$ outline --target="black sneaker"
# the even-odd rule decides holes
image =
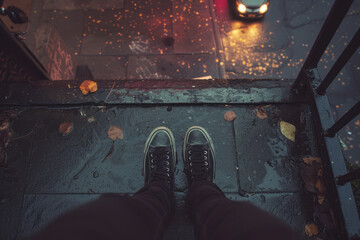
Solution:
[[[161,181],[166,183],[171,191],[175,190],[174,189],[174,169],[176,161],[176,152],[175,141],[172,132],[168,128],[164,127],[156,127],[150,134],[145,144],[143,165],[145,180],[145,185],[147,185],[151,182],[156,181]]]
[[[215,176],[215,155],[214,146],[210,137],[208,133],[204,128],[197,126],[193,126],[187,130],[184,139],[183,153],[184,165],[184,170],[187,176],[188,183],[189,187],[193,182],[200,180],[206,180],[213,183]]]

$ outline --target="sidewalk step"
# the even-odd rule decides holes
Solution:
[[[143,186],[142,165],[143,148],[147,137],[153,128],[161,125],[169,127],[173,131],[176,143],[178,161],[175,174],[177,205],[177,212],[165,235],[165,239],[192,239],[193,233],[192,225],[185,212],[184,199],[187,189],[181,154],[183,137],[187,129],[195,124],[206,128],[214,141],[217,165],[215,182],[227,195],[230,199],[250,201],[286,221],[295,229],[302,233],[307,219],[312,218],[312,197],[303,193],[299,172],[299,165],[304,155],[316,155],[317,151],[315,146],[309,107],[304,103],[266,105],[206,105],[202,104],[165,106],[143,106],[131,105],[111,106],[47,107],[17,107],[18,116],[14,121],[11,127],[13,139],[6,150],[6,162],[0,165],[0,192],[3,193],[0,208],[7,209],[11,217],[1,214],[0,223],[12,231],[6,233],[9,239],[16,234],[16,226],[20,226],[17,235],[19,240],[35,232],[55,217],[72,207],[95,198],[101,193],[133,194]],[[288,139],[280,132],[280,121],[289,122],[296,127],[295,143]],[[119,126],[123,132],[123,138],[114,141],[109,138],[107,133],[110,126]],[[58,131],[61,122],[71,122],[74,129],[66,136],[62,136]],[[224,120],[224,113],[232,110],[238,117],[232,122]]]

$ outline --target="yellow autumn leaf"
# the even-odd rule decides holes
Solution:
[[[280,123],[280,129],[282,134],[288,139],[294,142],[295,142],[295,137],[296,127],[288,122],[282,121]]]
[[[87,95],[90,92],[96,92],[98,88],[97,87],[97,83],[93,81],[87,80],[85,80],[85,82],[84,80],[80,86],[80,89],[83,95]]]

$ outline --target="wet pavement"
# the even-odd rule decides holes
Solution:
[[[141,174],[143,145],[152,129],[160,125],[168,126],[175,134],[179,159],[176,169],[176,186],[177,212],[165,235],[165,239],[193,239],[193,228],[184,209],[184,200],[187,189],[180,152],[183,135],[189,126],[198,125],[205,127],[213,137],[217,156],[216,182],[229,198],[238,201],[249,201],[282,219],[303,235],[305,224],[314,222],[314,203],[317,196],[304,190],[304,185],[300,172],[304,156],[319,156],[313,133],[313,119],[307,105],[298,103],[274,104],[262,107],[268,116],[263,120],[255,114],[258,106],[245,104],[225,105],[193,105],[155,106],[150,103],[187,102],[207,103],[213,101],[214,94],[204,91],[200,98],[196,98],[197,86],[177,98],[177,91],[166,93],[154,90],[143,95],[125,85],[124,89],[115,87],[109,101],[126,103],[135,98],[137,104],[146,103],[148,107],[128,106],[98,107],[99,100],[92,96],[79,98],[79,104],[86,102],[83,107],[64,108],[65,101],[72,93],[45,103],[58,103],[57,108],[39,107],[19,108],[19,115],[11,126],[12,137],[6,152],[6,162],[0,162],[0,213],[0,239],[23,239],[37,231],[66,210],[106,193],[132,194],[142,187],[144,180]],[[69,68],[79,65],[88,65],[95,79],[123,80],[138,79],[186,79],[202,77],[218,79],[275,79],[281,83],[296,77],[333,1],[278,0],[271,1],[269,11],[263,20],[251,22],[239,20],[233,16],[228,1],[219,0],[173,1],[147,0],[129,0],[77,1],[33,0],[31,20],[25,42],[44,64],[50,62],[46,52],[50,47],[48,28],[58,32],[59,53],[70,56],[72,63]],[[360,70],[360,52],[357,52],[339,75],[328,93],[336,118],[342,114],[359,100],[357,76]],[[319,65],[322,78],[360,23],[360,4],[356,1]],[[358,164],[359,159],[360,121],[359,117],[340,132],[345,158]],[[236,100],[240,91],[245,103],[284,101],[283,96],[274,91],[272,97],[245,87],[241,90],[230,91],[222,97],[227,102]],[[289,122],[296,127],[296,142],[289,141],[280,131],[280,121]],[[124,138],[113,141],[107,137],[107,130],[112,125],[118,126],[124,131]],[[73,122],[73,131],[65,137],[58,134],[58,126],[65,121]],[[225,122],[224,115],[229,109],[238,114],[235,122]],[[100,88],[98,93],[103,95],[106,103],[108,91]],[[26,103],[38,104],[44,99],[36,98]],[[23,91],[23,99],[29,98],[29,93]],[[223,94],[222,90],[216,93],[216,98]],[[147,83],[142,87],[156,88]],[[78,91],[71,83],[70,90]]]
[[[85,1],[81,3],[74,1],[33,0],[33,6],[30,25],[25,42],[44,64],[49,60],[40,54],[44,46],[42,40],[47,33],[39,30],[43,25],[48,24],[58,31],[62,42],[69,49],[64,51],[70,54],[74,64],[88,65],[95,79],[169,79],[206,77],[216,79],[220,78],[241,79],[245,78],[266,79],[295,79],[332,5],[333,0],[319,1],[298,0],[290,2],[283,0],[271,1],[268,12],[263,20],[255,21],[245,21],[237,18],[231,1],[224,0],[168,1],[153,0],[149,1],[125,0]],[[335,117],[338,118],[359,100],[359,84],[356,80],[360,70],[360,51],[357,51],[337,77],[335,82],[329,89],[328,94]],[[360,25],[360,3],[355,1],[319,64],[320,73],[323,78]],[[358,117],[339,133],[342,143],[345,156],[351,162],[359,165],[360,131],[360,118]],[[53,74],[54,80],[65,76]]]
[[[193,239],[193,230],[192,225],[185,211],[184,200],[187,188],[181,155],[183,136],[189,126],[200,125],[207,129],[213,138],[217,159],[216,177],[215,182],[231,199],[238,201],[250,201],[284,220],[303,235],[305,224],[312,221],[313,215],[312,195],[304,192],[299,173],[299,166],[303,157],[317,154],[307,119],[311,115],[305,104],[281,104],[266,106],[265,111],[268,117],[263,120],[256,115],[256,106],[174,106],[170,109],[166,107],[86,107],[66,109],[33,108],[25,109],[18,109],[18,116],[11,125],[12,139],[7,149],[5,162],[0,169],[2,196],[0,208],[9,212],[0,218],[1,224],[1,235],[8,239],[23,239],[40,229],[57,216],[66,210],[97,197],[102,193],[133,194],[143,186],[144,180],[142,173],[142,153],[145,141],[152,129],[160,125],[167,126],[173,131],[177,147],[178,162],[175,171],[177,207],[175,218],[165,234],[165,239]],[[296,126],[296,139],[295,143],[285,137],[280,130],[280,121],[286,121]],[[111,140],[108,136],[107,131],[111,125],[120,127],[124,134],[123,139]],[[59,126],[64,121],[73,122],[73,130],[67,136],[63,136],[58,132]],[[224,114],[228,111],[234,111],[238,118],[232,122],[224,121]]]

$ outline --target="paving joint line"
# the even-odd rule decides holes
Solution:
[[[218,70],[219,78],[225,79],[226,77],[225,64],[224,51],[223,44],[222,44],[220,31],[216,22],[217,18],[216,15],[216,11],[214,7],[214,3],[213,0],[208,0],[208,4],[213,27],[213,32],[215,40],[216,47],[217,49],[216,54],[219,60],[219,63],[217,68]]]

